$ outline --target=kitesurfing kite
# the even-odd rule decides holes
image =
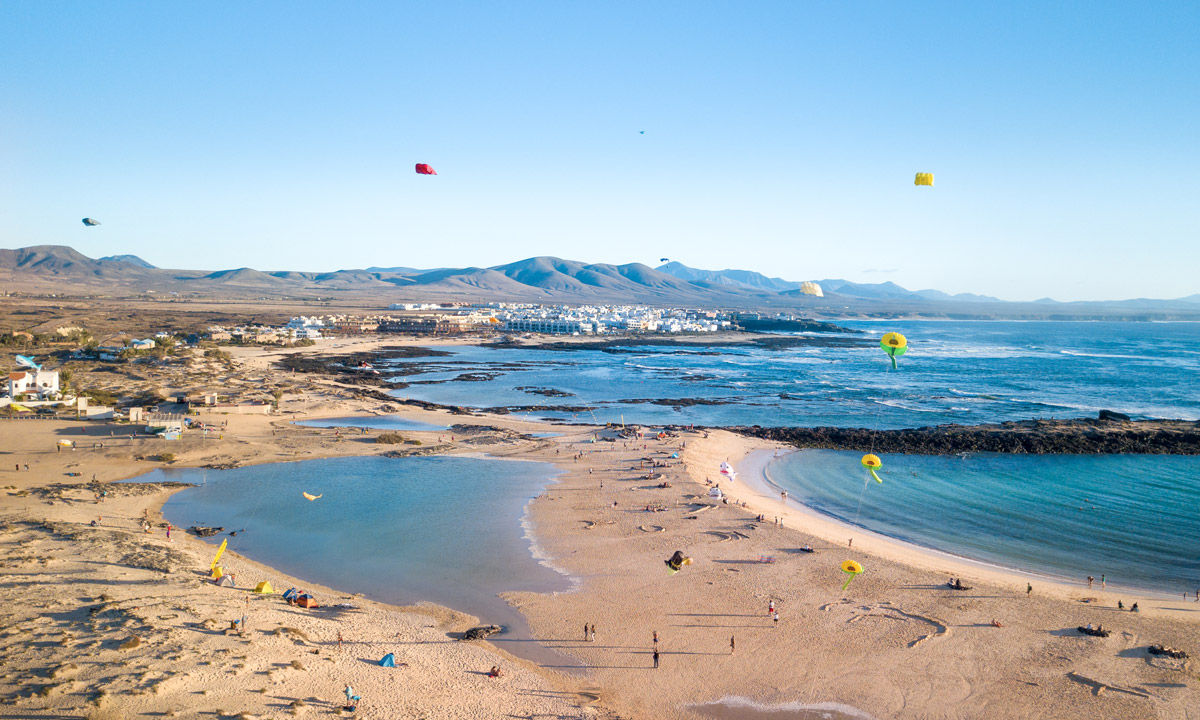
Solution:
[[[307,492],[302,492],[303,497],[310,501],[313,501],[322,497],[323,497],[323,493],[319,495],[313,495]]]
[[[21,355],[17,355],[15,358],[16,363],[21,366],[37,371],[41,369],[41,366],[35,362],[33,358]]]
[[[415,166],[415,171],[417,174],[428,175],[437,175],[437,172],[429,164],[423,163],[417,163]]]
[[[881,459],[876,454],[867,454],[862,457],[861,463],[868,471],[871,477],[874,478],[877,483],[882,483],[882,479],[877,475],[876,470],[882,467]]]
[[[83,224],[88,227],[98,226],[102,224],[98,221],[89,217],[86,217],[81,220]]]
[[[933,173],[924,173],[918,172],[915,176],[914,185],[919,186],[934,186],[934,177]]]
[[[665,258],[660,258],[660,262],[664,263],[669,262],[669,258],[667,258],[663,257]]]
[[[721,462],[719,469],[721,474],[731,480],[736,478],[737,474],[733,467],[727,462]]]
[[[683,555],[682,551],[676,550],[670,558],[664,561],[672,575],[678,572],[682,566],[692,564],[692,558]]]
[[[897,369],[896,358],[905,354],[907,347],[907,340],[905,336],[899,333],[893,332],[889,332],[882,337],[880,343],[881,347],[890,357],[893,369]]]
[[[848,576],[842,587],[843,592],[852,580],[859,574],[863,573],[863,567],[855,561],[851,560],[846,560],[840,564],[840,570]]]

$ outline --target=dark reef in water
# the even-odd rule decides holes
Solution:
[[[728,429],[745,435],[792,444],[798,447],[897,453],[940,455],[981,452],[1020,454],[1165,454],[1200,455],[1200,422],[1179,420],[1129,420],[1118,413],[1102,411],[1099,417],[1062,420],[1030,420],[971,426],[953,424],[909,429],[887,430],[827,427],[732,427]]]

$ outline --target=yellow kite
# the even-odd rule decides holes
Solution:
[[[876,454],[867,454],[862,457],[861,463],[868,471],[871,477],[874,478],[877,483],[882,483],[882,479],[877,475],[876,470],[882,467],[881,459]]]
[[[210,569],[215,571],[218,562],[221,557],[227,546],[227,539],[228,538],[224,539],[219,547],[217,552],[211,563]]]
[[[918,172],[915,176],[914,184],[917,186],[934,186],[934,177],[933,173],[924,173]]]
[[[859,574],[863,573],[863,567],[855,561],[851,560],[847,560],[840,564],[840,569],[848,576],[842,587],[843,592],[852,580]]]

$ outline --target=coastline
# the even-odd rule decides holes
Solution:
[[[772,481],[767,470],[770,462],[784,454],[802,451],[793,447],[753,447],[732,464],[739,469],[737,481],[741,486],[728,489],[732,497],[739,496],[750,508],[771,516],[780,515],[792,524],[835,546],[845,546],[849,537],[854,539],[855,550],[921,569],[1023,592],[1027,584],[1033,584],[1036,590],[1068,601],[1077,601],[1082,597],[1093,597],[1112,603],[1121,598],[1125,603],[1138,602],[1148,610],[1172,614],[1184,620],[1192,620],[1191,609],[1184,611],[1163,609],[1161,603],[1177,602],[1177,594],[1152,589],[1116,584],[1088,589],[1085,582],[1063,575],[1024,569],[986,561],[890,536],[842,521],[808,506],[790,495],[785,503],[780,498],[781,487]],[[749,491],[749,496],[742,496],[739,490]]]
[[[85,520],[95,512],[83,479],[65,482],[74,488],[34,497],[9,493],[3,508],[9,522],[21,503],[30,524],[6,534],[9,552],[38,545],[37,515],[71,526],[54,553],[38,550],[56,573],[88,573],[129,619],[168,628],[141,655],[115,647],[130,631],[119,629],[31,656],[6,655],[11,668],[64,665],[75,647],[96,641],[110,664],[138,658],[135,668],[101,677],[86,669],[44,695],[0,684],[0,691],[35,718],[63,709],[86,689],[72,682],[107,682],[111,690],[95,707],[119,712],[246,708],[250,715],[278,713],[277,695],[332,709],[342,682],[350,680],[376,709],[400,701],[400,715],[369,710],[362,717],[486,717],[588,712],[596,717],[696,718],[695,705],[741,696],[766,705],[835,703],[875,717],[1026,717],[1034,706],[1042,717],[1176,718],[1199,697],[1186,668],[1145,662],[1147,640],[1197,648],[1200,636],[1192,610],[1169,612],[1148,603],[1142,615],[1114,615],[1109,601],[1080,604],[1078,588],[1049,581],[1026,599],[1021,575],[966,566],[956,574],[977,583],[977,592],[960,596],[939,586],[953,557],[928,556],[890,538],[872,539],[856,527],[855,553],[869,570],[840,593],[843,525],[805,508],[781,505],[768,486],[753,494],[742,477],[731,489],[746,509],[709,502],[703,482],[727,458],[749,476],[746,456],[779,446],[721,431],[681,433],[663,440],[590,442],[591,428],[480,414],[469,417],[359,397],[335,379],[311,378],[303,398],[284,402],[296,415],[229,417],[229,437],[211,445],[181,440],[181,465],[216,461],[243,464],[382,453],[396,448],[288,423],[292,420],[379,413],[441,424],[464,421],[529,432],[566,430],[560,437],[479,446],[434,444],[448,454],[479,453],[551,462],[563,472],[525,507],[523,521],[536,549],[574,580],[570,592],[502,594],[527,619],[536,640],[579,661],[561,667],[537,667],[503,651],[504,641],[478,645],[446,641],[478,620],[438,606],[392,607],[312,585],[238,556],[230,558],[250,578],[292,583],[356,605],[359,611],[334,618],[302,614],[277,601],[201,582],[212,547],[189,536],[166,545],[160,531],[144,538],[133,523],[139,512],[150,508],[156,523],[169,492],[109,499],[102,512],[125,516],[112,539],[92,539]],[[41,483],[89,455],[63,456],[46,451],[58,431],[47,422],[18,447],[40,466],[27,482]],[[70,605],[79,594],[69,580],[53,579],[33,559],[23,571],[42,595],[22,594],[35,614]],[[157,552],[181,552],[169,572],[131,570],[120,551],[131,540]],[[275,626],[252,645],[215,627],[238,615],[246,596],[253,602],[252,628]],[[145,468],[120,449],[96,457],[102,483]],[[1091,643],[1070,628],[1087,622],[1115,625],[1121,634],[1110,643]],[[159,620],[138,601],[151,589],[179,609],[180,619]],[[393,650],[410,665],[393,673],[372,668],[370,655]],[[670,577],[661,564],[676,549],[685,549],[697,563]],[[87,541],[109,564],[93,566],[68,559]],[[650,632],[663,634],[664,667],[650,671]],[[137,692],[145,669],[167,675],[160,691]],[[333,649],[334,628],[364,645],[343,656]],[[429,701],[401,700],[400,682],[429,693]],[[513,675],[496,682],[481,673],[499,660]],[[785,516],[785,528],[754,522],[754,512]],[[599,624],[599,642],[580,641],[578,625]],[[785,617],[776,628],[763,612],[770,598]],[[650,483],[639,465],[648,457],[661,464]],[[828,542],[813,557],[793,553],[794,547]],[[12,622],[19,610],[5,618],[20,628],[38,627],[31,616]],[[286,626],[305,632],[311,641],[294,644]],[[306,668],[260,676],[294,660]],[[273,354],[246,352],[266,370]],[[736,634],[739,654],[729,653],[729,633]],[[243,696],[268,683],[271,694]],[[587,666],[582,679],[561,673]],[[916,664],[925,670],[919,677],[903,671]],[[192,656],[171,643],[200,648]],[[205,635],[190,627],[211,622]]]

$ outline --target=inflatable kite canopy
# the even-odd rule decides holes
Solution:
[[[415,170],[417,174],[428,175],[437,175],[437,172],[429,164],[423,163],[417,163],[415,166]]]
[[[934,177],[933,173],[916,173],[914,183],[917,186],[934,186]]]

